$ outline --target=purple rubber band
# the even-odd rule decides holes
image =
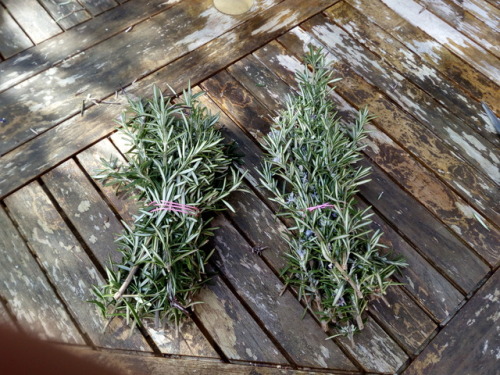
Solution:
[[[191,215],[196,216],[199,214],[199,210],[197,207],[178,203],[170,201],[165,201],[163,200],[159,202],[154,201],[149,204],[157,207],[150,212],[169,211],[182,213]]]
[[[306,210],[311,211],[309,212],[316,210],[316,209],[331,208],[335,208],[335,206],[329,203],[323,203],[323,204],[311,207],[306,208]]]

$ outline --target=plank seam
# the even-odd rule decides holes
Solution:
[[[47,271],[40,261],[36,253],[32,248],[30,243],[19,228],[20,226],[18,222],[14,218],[11,214],[9,209],[6,205],[4,201],[0,201],[0,204],[13,224],[16,230],[18,235],[24,243],[37,264],[46,281],[51,288],[61,305],[65,312],[77,331],[83,339],[86,345],[94,349],[98,348],[93,344],[93,342],[87,334],[80,325],[78,321],[66,304],[65,300],[61,296],[55,284],[54,284],[49,276]]]

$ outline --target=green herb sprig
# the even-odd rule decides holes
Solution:
[[[144,203],[131,227],[125,223],[125,230],[117,241],[123,260],[118,264],[112,264],[106,268],[107,285],[93,287],[93,292],[96,297],[93,301],[106,317],[122,316],[134,325],[145,319],[153,320],[158,327],[161,322],[173,322],[177,327],[192,305],[197,303],[193,298],[207,280],[206,264],[214,250],[206,252],[204,248],[214,231],[210,224],[213,213],[231,207],[225,200],[231,192],[238,190],[243,177],[235,167],[230,145],[225,144],[222,135],[216,128],[218,117],[211,114],[199,103],[198,98],[202,93],[194,94],[189,90],[185,91],[180,102],[174,104],[171,99],[164,97],[159,89],[155,87],[152,100],[129,100],[129,112],[119,119],[120,131],[130,144],[130,148],[126,153],[128,164],[117,166],[115,161],[104,162],[105,167],[96,178],[105,180],[106,185],[115,185],[118,191],[135,194],[135,199]],[[164,200],[196,207],[197,216],[168,210],[153,212],[149,202]]]
[[[356,162],[360,160],[363,147],[360,143],[366,136],[365,125],[372,119],[367,110],[360,110],[355,124],[346,129],[341,127],[339,118],[330,99],[332,79],[332,73],[326,66],[325,57],[321,50],[311,49],[305,58],[305,70],[296,73],[299,90],[298,94],[287,101],[286,107],[275,120],[271,132],[264,138],[263,145],[267,153],[261,173],[261,183],[274,194],[273,200],[281,206],[280,215],[292,222],[291,234],[286,237],[291,251],[286,255],[287,265],[282,273],[286,283],[298,292],[298,297],[309,309],[317,314],[326,331],[330,323],[336,327],[338,335],[350,336],[364,327],[362,315],[370,298],[383,295],[389,286],[399,284],[390,279],[392,275],[406,264],[400,259],[392,260],[381,253],[382,245],[379,241],[382,233],[369,230],[371,212],[357,208],[355,197],[359,186],[369,181],[370,168],[356,167]],[[324,205],[319,209],[312,209],[319,205]]]

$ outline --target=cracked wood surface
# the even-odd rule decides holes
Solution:
[[[129,351],[115,359],[115,353],[75,349],[87,356],[122,364],[134,373],[173,370],[180,373],[300,374],[287,367],[339,369],[344,373],[424,374],[428,372],[468,374],[478,370],[494,373],[498,348],[497,330],[498,238],[499,234],[498,175],[498,139],[479,104],[482,99],[498,114],[500,99],[495,65],[498,61],[498,48],[491,37],[499,21],[499,9],[484,0],[448,0],[438,3],[427,0],[326,1],[260,0],[249,14],[233,18],[215,13],[207,0],[134,1],[86,0],[83,12],[59,21],[58,34],[32,47],[24,33],[38,33],[36,27],[24,31],[3,11],[0,34],[17,33],[18,39],[0,42],[1,63],[0,102],[2,106],[0,129],[5,153],[0,159],[0,253],[7,255],[0,262],[0,319],[15,317],[17,326],[51,341],[84,344]],[[252,192],[234,194],[230,200],[236,212],[217,218],[221,227],[214,241],[218,252],[211,265],[220,273],[202,292],[193,316],[178,332],[166,327],[156,331],[150,326],[128,338],[129,331],[122,322],[113,321],[105,335],[100,331],[105,323],[88,303],[90,285],[102,280],[102,269],[109,255],[117,256],[113,239],[122,227],[120,220],[131,223],[138,203],[91,178],[100,168],[100,158],[113,156],[121,163],[127,146],[113,131],[115,117],[123,110],[127,95],[149,95],[152,83],[181,92],[189,80],[209,93],[200,99],[214,112],[221,111],[220,126],[227,141],[235,140],[243,155],[240,169],[248,171],[245,182]],[[308,43],[325,47],[333,69],[342,77],[332,98],[348,126],[353,110],[366,106],[379,117],[372,123],[362,164],[373,168],[373,182],[360,188],[360,206],[373,205],[373,228],[386,232],[381,241],[406,258],[410,266],[394,278],[405,285],[391,288],[384,299],[369,302],[365,331],[355,337],[354,345],[346,339],[322,340],[327,336],[310,313],[301,321],[303,309],[290,290],[279,298],[283,285],[278,275],[284,264],[286,226],[274,216],[277,208],[258,181],[262,153],[259,144],[286,95],[295,93],[294,71],[301,68],[301,59]],[[196,361],[152,358],[149,353],[200,358]],[[239,361],[287,368],[240,366]],[[56,21],[56,9],[39,0]],[[163,31],[172,37],[164,41],[154,37]],[[96,105],[92,98],[121,104]],[[90,94],[84,113],[80,115],[82,100]],[[259,257],[253,247],[267,247]],[[41,321],[33,320],[35,304]],[[108,59],[112,51],[123,59]]]

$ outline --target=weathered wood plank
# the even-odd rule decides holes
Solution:
[[[380,0],[382,2],[409,22],[418,27],[444,46],[449,49],[486,76],[498,85],[500,82],[500,69],[498,66],[498,59],[493,56],[476,43],[463,34],[459,32],[423,7],[411,0]]]
[[[34,43],[39,43],[61,32],[61,30],[57,24],[36,0],[2,0],[2,1],[8,10],[29,36]]]
[[[6,59],[32,46],[33,44],[23,31],[6,10],[0,7],[0,54]],[[0,65],[6,64],[3,61]],[[2,81],[5,79],[3,76]]]
[[[451,80],[457,83],[471,95],[478,100],[487,102],[489,106],[496,111],[500,111],[500,91],[495,84],[468,64],[464,64],[461,59],[423,32],[422,30],[408,22],[392,10],[376,1],[348,0],[348,2],[373,22],[381,27],[404,44],[424,61],[439,70]]]
[[[66,30],[71,28],[91,18],[90,14],[86,10],[82,5],[75,0],[70,1],[66,1],[40,0],[40,1],[54,19],[62,28]]]
[[[498,187],[491,181],[480,174],[469,164],[456,154],[427,128],[419,126],[415,119],[401,110],[397,105],[351,70],[347,64],[336,60],[331,66],[333,70],[342,80],[336,83],[337,92],[354,106],[360,108],[366,107],[378,117],[373,122],[416,158],[424,162],[428,167],[436,172],[441,179],[467,199],[478,210],[495,222],[500,222],[500,213],[498,207],[497,191]],[[283,78],[288,83],[294,85],[293,72],[300,63],[294,56],[290,56],[289,52],[277,43],[272,42],[254,53],[257,57]],[[319,42],[299,28],[295,28],[278,39],[295,56],[301,58],[310,44],[320,46]],[[335,57],[327,54],[328,58],[334,62]]]
[[[441,18],[456,29],[460,31],[494,55],[500,58],[500,47],[498,44],[498,36],[495,32],[495,29],[492,29],[463,8],[450,2],[426,0],[416,0],[419,4]]]
[[[111,210],[102,199],[83,173],[79,169],[75,162],[71,159],[41,177],[43,181],[61,208],[80,234],[87,245],[93,252],[101,264],[107,264],[108,258],[115,262],[120,261],[121,255],[116,250],[115,238],[124,228]]]
[[[37,256],[51,281],[56,287],[62,298],[80,326],[96,346],[120,349],[144,351],[150,351],[148,344],[137,330],[130,334],[129,330],[122,319],[113,319],[104,333],[103,329],[107,322],[101,315],[96,306],[86,301],[93,299],[90,289],[94,285],[101,285],[103,281],[92,262],[68,228],[38,183],[33,182],[5,199],[7,206],[20,227],[22,233]]]
[[[185,87],[189,80],[194,84],[202,80],[266,42],[274,38],[308,18],[334,4],[337,0],[318,0],[306,7],[301,6],[301,0],[284,0],[283,2],[262,12],[259,17],[254,17],[251,22],[247,22],[235,27],[231,31],[184,56],[128,88],[129,93],[133,92],[137,95],[150,95],[150,84],[160,82],[167,82],[178,91]],[[84,120],[76,116],[41,135],[29,143],[23,145],[0,159],[0,167],[5,172],[0,181],[0,198],[51,167],[73,155],[80,149],[112,133],[114,117],[119,113],[117,106],[107,107],[102,105],[93,107],[86,111]],[[228,50],[227,54],[219,53]],[[113,10],[103,14],[111,14]]]
[[[476,167],[480,171],[497,183],[500,183],[500,159],[495,152],[485,147],[481,137],[469,128],[462,125],[456,116],[443,107],[437,106],[431,97],[392,69],[388,64],[361,46],[343,30],[332,24],[325,16],[319,15],[304,23],[303,27],[328,48],[332,55],[350,65],[351,69],[361,76],[371,84],[377,87],[393,100],[407,110],[423,124],[431,130]]]
[[[498,1],[497,4],[497,8],[487,2],[483,0],[450,0],[460,7],[461,7],[472,14],[487,25],[493,30],[498,30],[500,27],[500,9],[498,9]]]
[[[271,265],[276,272],[282,271],[285,261],[284,256],[289,250],[287,243],[282,237],[287,230],[285,226],[279,222],[271,211],[252,193],[235,193],[230,202],[235,209],[236,213],[231,213],[231,217],[234,222],[247,238],[250,238],[255,246],[266,247],[261,256]],[[366,371],[389,372],[395,372],[406,361],[407,357],[398,346],[369,316],[369,328],[356,335],[356,346],[352,346],[348,341],[342,340],[343,346],[363,367]],[[249,256],[258,257],[255,253]],[[366,350],[360,348],[371,348]]]
[[[101,158],[107,161],[111,160],[115,160],[120,164],[127,163],[108,139],[105,139],[76,155],[76,157],[80,163],[91,177],[95,176],[102,167]],[[132,225],[133,219],[133,215],[139,208],[138,203],[123,194],[117,194],[115,188],[110,186],[105,186],[103,181],[94,179],[94,181],[104,193],[113,206],[125,222]]]
[[[468,291],[472,290],[477,283],[481,280],[488,271],[488,267],[476,257],[457,239],[453,236],[440,224],[428,214],[424,214],[422,210],[422,220],[433,220],[437,232],[443,232],[448,234],[443,237],[437,237],[443,240],[443,250],[439,254],[435,255],[433,250],[434,244],[430,241],[428,250],[423,252],[438,264],[440,269],[444,270],[463,288]],[[293,57],[285,50],[275,43],[272,42],[255,52],[254,55],[258,57],[274,71],[278,73],[288,84],[295,85],[293,74],[300,62]],[[280,40],[294,49],[294,53],[302,55],[303,51],[302,38],[296,39],[291,32],[280,38]],[[336,83],[339,87],[339,92],[349,88],[349,84],[345,86],[343,84],[344,80]],[[369,88],[359,82],[354,82],[353,87]],[[358,93],[362,99],[367,96],[369,91]],[[432,234],[431,238],[436,236],[430,229],[426,229],[424,233]],[[470,263],[467,267],[464,265],[461,259],[468,259]],[[345,96],[352,97],[356,95],[352,91],[348,91]],[[269,96],[265,101],[267,103],[272,103],[273,99]],[[410,232],[416,230],[408,223]],[[350,115],[342,110],[342,116]],[[390,182],[386,182],[391,185],[391,187],[395,185]],[[381,122],[387,123],[390,117],[388,119]],[[280,96],[286,96],[282,91]],[[425,219],[424,216],[429,216],[429,219]],[[425,237],[422,243],[426,244]],[[360,106],[364,104],[361,100]],[[382,192],[378,190],[378,195]],[[399,190],[396,186],[394,189]],[[249,68],[250,71],[254,70]]]
[[[203,326],[218,344],[228,359],[232,361],[246,361],[267,362],[275,364],[289,364],[271,341],[263,332],[254,320],[219,277],[215,276],[207,287],[200,292],[198,299],[204,303],[195,305],[194,310],[199,319],[203,322]]]
[[[423,346],[436,329],[436,325],[411,298],[407,296],[402,287],[394,287],[389,289],[384,297],[385,301],[378,299],[370,302],[368,309],[375,316],[378,323],[385,329],[392,333],[400,345],[410,353],[414,355],[418,354]],[[389,304],[387,306],[386,300]]]
[[[229,280],[238,293],[247,303],[265,326],[299,366],[329,368],[343,370],[355,371],[356,369],[333,341],[324,339],[327,337],[313,318],[308,313],[301,319],[303,308],[291,293],[287,291],[280,295],[283,289],[283,285],[262,260],[253,254],[251,248],[237,231],[227,220],[220,216],[213,222],[218,228],[214,240],[217,251],[214,255],[218,267]]]
[[[95,16],[108,10],[118,5],[117,4],[114,0],[79,0],[80,3],[94,16]]]
[[[467,303],[453,319],[434,339],[404,373],[406,375],[431,374],[498,374],[498,355],[500,348],[500,326],[499,322],[500,314],[500,271],[497,270],[488,281]]]
[[[8,303],[10,308],[21,328],[25,331],[36,335],[41,338],[56,341],[61,341],[74,344],[85,344],[84,340],[73,323],[64,306],[53,290],[42,271],[4,210],[0,206],[0,292],[2,296]]]
[[[127,354],[120,354],[115,352],[97,351],[92,351],[87,349],[75,348],[67,348],[70,352],[114,370],[119,370],[122,375],[161,375],[165,374],[188,375],[196,374],[199,375],[211,375],[215,374],[226,375],[320,375],[324,372],[304,371],[271,367],[264,367],[244,365],[229,364],[213,361],[170,358],[161,358],[149,356],[135,356]],[[331,372],[334,375],[339,373]]]
[[[0,73],[2,77],[0,84],[0,91],[3,91],[42,71],[55,65],[65,59],[69,58],[110,37],[125,30],[130,27],[157,13],[164,11],[180,0],[173,1],[151,0],[146,3],[142,2],[133,2],[106,12],[98,17],[42,43],[27,51],[21,53],[14,58],[0,63]],[[102,27],[103,23],[106,27]]]
[[[43,132],[70,117],[81,113],[83,98],[75,94],[87,89],[94,99],[101,99],[110,95],[135,79],[140,78],[181,56],[194,50],[213,39],[218,37],[263,10],[276,4],[280,0],[264,0],[250,12],[243,17],[237,18],[220,13],[212,5],[212,0],[200,0],[180,3],[136,26],[130,32],[117,35],[92,47],[88,53],[81,53],[0,94],[0,100],[3,104],[2,116],[10,119],[6,126],[0,127],[0,156],[35,137],[37,132]],[[177,42],[165,44],[166,37]],[[111,60],[110,56],[122,56]]]
[[[0,326],[5,327],[7,327],[13,330],[17,330],[17,328],[14,322],[11,317],[2,303],[0,303]]]
[[[401,281],[412,280],[413,293],[418,296],[422,295],[425,303],[431,307],[431,311],[443,321],[450,314],[462,299],[460,293],[440,275],[407,244],[389,228],[389,238],[393,238],[394,244],[399,245],[393,247],[406,257],[411,265],[410,269],[402,271],[405,278]],[[246,215],[232,215],[234,220],[245,234],[254,241],[264,243],[267,239],[262,235],[274,229],[273,237],[280,237],[279,223],[272,224],[272,217],[266,219],[266,209],[258,199],[252,199],[252,194],[239,194],[231,203]],[[239,69],[240,74],[247,74],[252,77],[258,76],[255,71],[264,69],[253,64],[255,60],[244,58],[241,62],[243,68]],[[263,101],[271,109],[278,109],[284,104],[278,100],[273,100],[272,96],[264,96],[264,91],[252,85],[248,88],[254,92],[259,91]],[[284,242],[278,242],[268,246],[274,249],[281,249],[281,252],[286,252],[287,247]],[[289,90],[283,91],[274,91],[281,98],[285,97]],[[265,74],[268,83],[271,79],[270,74]],[[227,95],[223,95],[226,101],[230,100]],[[226,86],[232,83],[225,80]],[[249,81],[247,77],[241,81]],[[246,123],[240,122],[241,127]],[[488,271],[487,266],[483,275]],[[267,260],[270,264],[273,259]],[[216,92],[214,97],[219,97]],[[273,84],[276,90],[277,84]],[[433,289],[428,287],[434,285]],[[239,89],[240,94],[243,89]],[[240,108],[244,110],[244,105]]]
[[[396,39],[373,23],[347,3],[339,3],[325,11],[330,19],[340,26],[359,42],[397,69],[397,71],[437,100],[451,112],[457,115],[458,120],[483,136],[483,142],[490,142],[496,145],[500,145],[496,130],[492,127],[480,103],[471,98],[434,68],[426,64],[422,64],[421,59]]]
[[[251,317],[240,305],[236,298],[222,283],[219,278],[215,276],[215,284],[210,286],[196,298],[203,304],[197,305],[195,311],[200,321],[230,360],[240,360],[278,363],[287,364],[286,360],[277,350]],[[162,348],[170,341],[172,345],[182,345],[186,342],[191,351],[178,351],[181,349],[173,348],[163,352],[178,354],[217,357],[214,351],[211,356],[207,354],[207,349],[201,350],[202,342],[199,330],[195,332],[196,327],[192,321],[187,321],[180,330],[183,339],[178,339],[174,332],[169,332],[169,337],[163,338],[149,327],[149,332],[157,344]],[[109,154],[119,156],[117,151],[108,140],[103,140],[93,147],[93,155],[87,155],[87,160],[94,156],[94,163],[88,161],[87,165],[95,165],[99,159]],[[116,197],[112,191],[108,191],[104,194],[114,196],[114,200],[129,202],[129,199]],[[128,147],[125,143],[119,143],[125,151]],[[132,204],[129,209],[129,217],[136,211],[130,211],[134,205]],[[122,202],[120,207],[127,207]],[[205,346],[209,346],[207,342]]]

